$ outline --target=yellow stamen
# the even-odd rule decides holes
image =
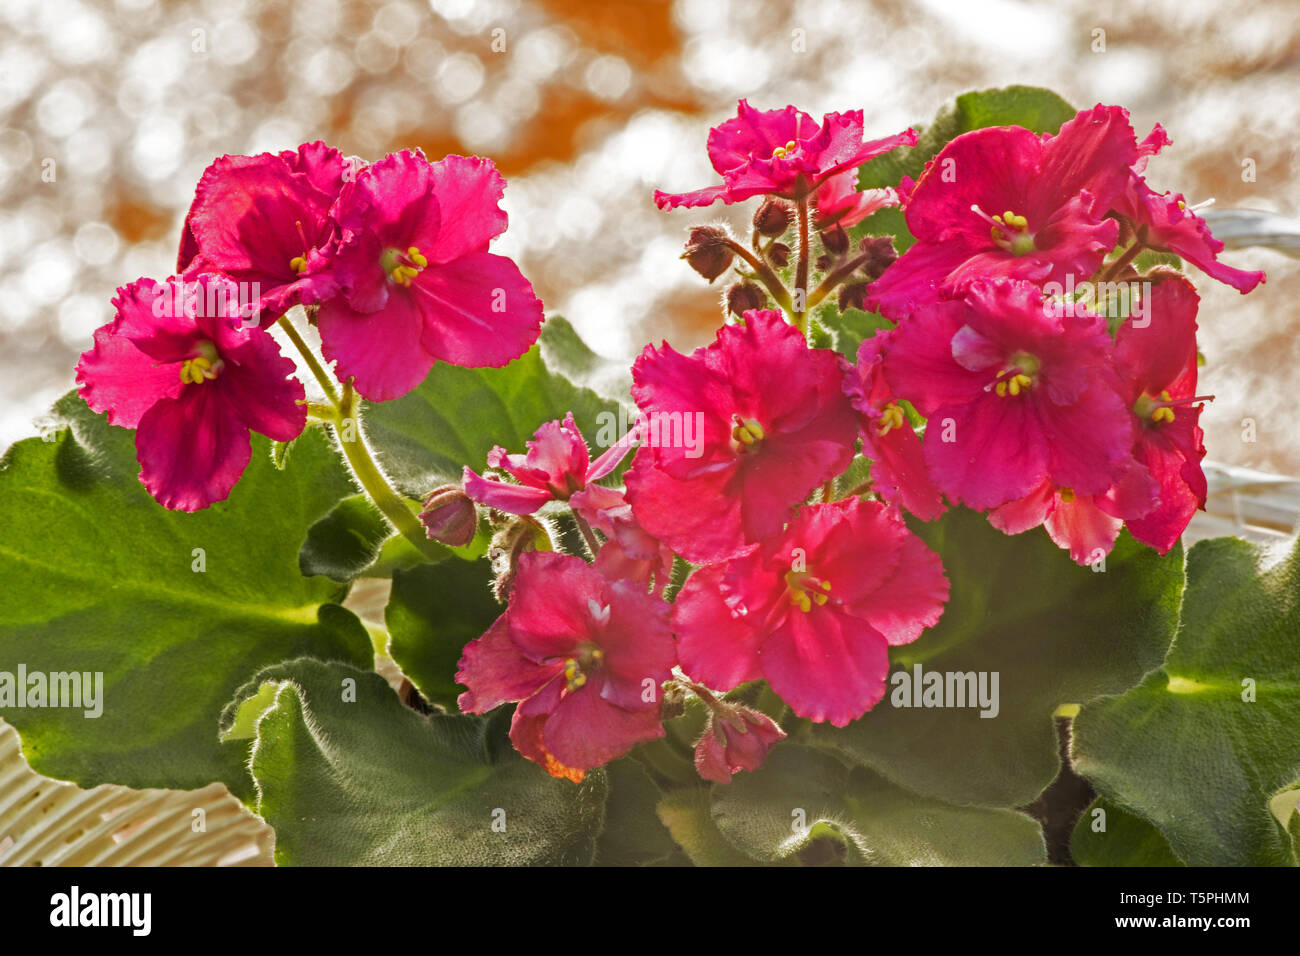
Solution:
[[[1163,422],[1168,423],[1172,423],[1175,419],[1175,415],[1174,411],[1171,407],[1164,406],[1156,408],[1152,413],[1151,417],[1153,421],[1159,423]],[[1160,393],[1160,400],[1164,402],[1170,402],[1172,399],[1169,391],[1165,390]]]
[[[790,604],[805,613],[810,612],[814,603],[821,607],[829,602],[828,592],[832,589],[831,582],[814,578],[804,572],[798,572],[791,570],[785,576],[788,592],[788,599]],[[814,586],[819,589],[811,594],[807,593],[810,586]]]
[[[1024,373],[1018,373],[997,383],[995,387],[996,394],[1000,397],[1004,397],[1009,394],[1014,397],[1019,395],[1023,391],[1027,391],[1033,384],[1032,378]]]
[[[224,366],[213,344],[205,341],[198,344],[197,349],[199,354],[183,361],[179,370],[179,376],[182,383],[187,384],[199,384],[216,378]]]
[[[902,428],[905,420],[905,415],[898,403],[890,402],[881,411],[881,416],[876,430],[878,435],[883,436],[896,428]]]
[[[300,274],[306,271],[307,267],[307,262],[304,256],[297,256],[290,260],[290,266],[295,272]]]
[[[1061,501],[1065,503],[1072,503],[1076,497],[1075,492],[1069,487],[1059,489],[1058,493]]]
[[[733,441],[737,443],[737,450],[744,451],[762,441],[765,437],[765,431],[759,423],[752,419],[742,421],[737,414],[733,419],[734,425],[731,433]]]
[[[564,674],[567,684],[567,689],[571,692],[575,691],[585,685],[587,681],[587,676],[582,670],[577,660],[570,658],[565,661]]]
[[[772,153],[772,158],[783,158],[790,153],[794,151],[797,147],[796,141],[792,140],[783,147],[776,147]]]
[[[389,277],[394,283],[405,288],[410,286],[412,281],[428,264],[428,260],[416,246],[410,246],[404,254],[395,249],[386,250],[380,264],[386,269]]]

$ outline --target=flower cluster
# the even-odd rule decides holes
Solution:
[[[723,183],[684,194],[655,193],[661,209],[758,200],[748,245],[717,224],[692,227],[683,258],[709,282],[736,270],[714,341],[685,355],[666,343],[646,346],[631,369],[638,425],[594,455],[572,414],[540,425],[524,450],[493,447],[484,464],[466,461],[461,481],[429,492],[418,520],[359,442],[341,449],[379,510],[414,544],[465,547],[489,526],[496,595],[507,607],[459,659],[460,710],[475,714],[516,703],[509,734],[520,754],[569,781],[667,734],[665,725],[692,695],[707,713],[693,756],[701,777],[720,783],[758,767],[784,734],[775,717],[847,725],[883,699],[892,647],[913,642],[942,619],[950,588],[940,558],[913,529],[958,505],[981,511],[1004,533],[1040,527],[1079,564],[1094,563],[1111,550],[1121,530],[1166,554],[1206,499],[1196,338],[1198,298],[1190,280],[1167,266],[1143,267],[1142,252],[1173,253],[1245,293],[1264,279],[1217,262],[1221,247],[1181,196],[1156,194],[1144,181],[1148,159],[1170,142],[1160,127],[1139,142],[1122,108],[1095,106],[1044,137],[1016,126],[979,130],[951,140],[912,182],[858,192],[859,167],[885,152],[917,143],[913,130],[867,141],[861,111],[812,118],[792,107],[762,113],[741,100],[737,116],[710,131],[708,154]],[[184,225],[176,276],[126,285],[77,370],[83,396],[113,424],[134,428],[143,484],[166,507],[193,511],[225,498],[249,462],[253,430],[283,443],[300,434],[310,416],[341,426],[354,411],[353,392],[374,401],[395,400],[419,385],[435,362],[498,367],[525,353],[539,335],[543,309],[516,264],[487,250],[506,227],[502,180],[489,160],[401,151],[367,165],[316,142],[279,154],[221,157],[205,172]],[[883,327],[846,359],[816,317],[853,308],[877,310]],[[915,242],[899,257],[888,238],[848,234],[879,209],[899,204]],[[332,404],[312,405],[269,329],[274,323],[298,347]],[[285,313],[302,306],[342,384],[343,399]],[[759,680],[782,702],[760,710]]]
[[[184,223],[176,273],[162,284],[143,278],[119,290],[114,320],[96,331],[94,347],[78,363],[78,382],[88,403],[115,424],[135,429],[142,482],[165,507],[194,511],[226,498],[250,459],[250,429],[282,442],[298,436],[307,420],[304,388],[267,329],[300,304],[319,331],[324,355],[359,394],[374,400],[396,399],[419,385],[436,361],[472,366],[502,366],[529,349],[540,331],[543,307],[513,261],[487,251],[491,240],[506,229],[506,216],[498,206],[505,183],[488,160],[453,156],[431,163],[419,151],[402,151],[369,165],[318,142],[276,154],[220,157],[204,172]]]
[[[1157,195],[1144,181],[1146,160],[1169,141],[1160,127],[1139,143],[1122,108],[1100,106],[1080,113],[1050,137],[1012,126],[956,137],[912,180],[886,190],[856,190],[857,168],[881,152],[917,142],[913,131],[864,142],[862,113],[828,114],[820,124],[792,107],[762,113],[741,100],[737,116],[710,131],[707,152],[723,183],[683,194],[655,193],[661,209],[759,200],[748,246],[722,225],[692,226],[683,258],[710,283],[735,268],[738,280],[725,293],[727,320],[711,343],[686,355],[666,344],[646,347],[631,369],[639,429],[594,461],[572,417],[541,426],[524,455],[493,449],[486,478],[466,467],[463,491],[508,526],[511,515],[570,514],[594,560],[532,552],[518,557],[508,610],[461,659],[462,709],[475,712],[519,700],[511,733],[517,748],[556,775],[573,778],[657,735],[683,695],[692,694],[708,708],[694,763],[703,778],[725,784],[736,771],[756,769],[784,733],[770,715],[744,704],[744,687],[763,680],[795,717],[842,726],[865,715],[884,695],[891,646],[913,642],[942,616],[950,589],[939,557],[905,524],[903,513],[930,522],[957,504],[986,512],[992,525],[1011,535],[1040,526],[1081,565],[1111,550],[1122,527],[1163,554],[1173,546],[1206,495],[1197,393],[1196,294],[1188,279],[1164,265],[1140,272],[1141,252],[1172,252],[1245,292],[1264,278],[1217,263],[1220,246],[1181,197]],[[853,364],[819,342],[812,311],[834,295],[837,306],[876,309],[885,328],[862,342]],[[883,206],[899,204],[915,242],[900,258],[889,241],[864,234],[855,248],[846,231]],[[693,566],[670,606],[661,599],[675,561]],[[639,444],[619,488],[609,486],[633,440]],[[672,426],[695,422],[689,443]]]
[[[851,391],[864,420],[864,441],[882,446],[902,418],[891,410],[901,397],[927,420],[920,457],[910,435],[874,456],[886,468],[884,492],[924,519],[935,514],[938,496],[988,513],[993,525],[1012,535],[1040,525],[1080,564],[1095,563],[1112,549],[1122,527],[1163,554],[1173,546],[1206,496],[1199,411],[1210,396],[1197,396],[1196,293],[1187,278],[1164,267],[1140,274],[1137,257],[1144,251],[1174,253],[1245,293],[1265,278],[1218,263],[1220,244],[1180,196],[1157,195],[1144,180],[1146,161],[1169,141],[1160,126],[1139,143],[1123,108],[1100,106],[1079,113],[1055,135],[1039,137],[1019,127],[983,129],[956,137],[933,159],[917,181],[902,183],[904,216],[917,242],[870,286],[864,301],[898,324],[862,344]]]
[[[492,478],[466,468],[463,489],[508,528],[513,516],[568,510],[594,558],[588,570],[576,558],[526,551],[518,560],[507,610],[486,635],[466,648],[458,678],[470,689],[459,699],[463,710],[479,712],[504,701],[519,701],[511,731],[517,749],[553,774],[572,778],[663,732],[660,695],[691,693],[707,706],[708,718],[694,757],[703,777],[725,783],[735,771],[756,769],[784,733],[771,717],[722,694],[765,679],[796,716],[843,725],[867,712],[884,694],[889,645],[910,642],[938,620],[949,589],[939,559],[906,526],[897,507],[851,495],[832,500],[833,481],[853,463],[862,419],[846,387],[844,361],[831,349],[810,347],[802,327],[774,308],[751,308],[717,332],[714,342],[687,355],[667,345],[647,347],[634,364],[632,393],[642,425],[594,461],[572,417],[542,425],[522,455],[495,448],[488,457]],[[683,196],[656,195],[663,207],[762,197],[755,232],[775,241],[798,220],[812,221],[830,249],[850,226],[897,196],[859,194],[853,187],[857,167],[882,151],[916,142],[913,132],[864,143],[861,113],[831,114],[820,125],[793,108],[761,114],[742,102],[739,117],[712,131],[709,152],[726,184]],[[737,252],[724,232],[694,229],[686,258],[712,279],[728,268]],[[661,599],[676,558],[698,565],[671,606]],[[639,443],[620,490],[598,482],[615,474],[632,441]],[[642,649],[639,672],[628,668],[631,635]],[[552,644],[536,639],[535,627],[556,635]],[[635,596],[636,618],[618,607]],[[600,727],[564,718],[581,712]],[[693,440],[685,440],[682,423],[694,423]],[[675,677],[661,689],[661,675],[671,668]]]

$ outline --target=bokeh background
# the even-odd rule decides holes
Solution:
[[[686,227],[712,218],[743,222],[744,214],[714,209],[660,213],[651,203],[652,188],[687,189],[715,181],[703,148],[708,127],[733,113],[739,96],[765,109],[793,102],[812,114],[863,107],[870,134],[885,135],[927,118],[959,91],[1018,83],[1050,86],[1078,107],[1105,101],[1127,105],[1141,134],[1160,121],[1175,141],[1148,169],[1153,184],[1224,205],[1300,214],[1295,158],[1300,124],[1300,19],[1295,0],[1060,0],[1038,3],[1013,0],[358,0],[0,0],[0,449],[34,430],[32,423],[72,383],[75,360],[110,314],[114,287],[143,275],[163,277],[173,268],[180,223],[198,177],[215,155],[284,149],[318,137],[370,160],[399,147],[491,155],[506,174],[510,229],[495,248],[518,259],[551,312],[567,315],[597,352],[627,358],[653,338],[689,348],[709,339],[720,318],[719,294],[678,260]],[[1300,386],[1300,262],[1253,247],[1226,254],[1231,265],[1268,270],[1268,283],[1248,297],[1195,276],[1202,292],[1203,388],[1220,396],[1203,416],[1211,459],[1281,474],[1300,475],[1300,431],[1294,410]],[[1241,421],[1254,418],[1257,441],[1243,441]],[[1246,158],[1255,161],[1255,181],[1242,180]]]

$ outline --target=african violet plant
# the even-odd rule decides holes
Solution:
[[[865,140],[863,114],[740,109],[707,138],[720,185],[654,197],[662,209],[753,202],[753,236],[745,243],[720,224],[691,224],[684,259],[709,282],[728,274],[724,321],[712,343],[691,353],[647,345],[625,380],[544,309],[515,263],[488,250],[506,227],[502,180],[490,160],[401,151],[368,165],[317,142],[278,154],[221,157],[203,174],[184,227],[176,276],[124,285],[45,435],[15,444],[0,468],[3,651],[28,671],[103,673],[103,716],[0,698],[38,771],[79,782],[193,788],[220,779],[275,827],[280,863],[1037,863],[1070,859],[1085,864],[1295,864],[1300,773],[1297,557],[1273,561],[1238,539],[1202,541],[1184,558],[1179,537],[1206,497],[1196,339],[1198,297],[1180,262],[1247,293],[1264,278],[1218,262],[1221,247],[1186,200],[1147,185],[1146,162],[1170,141],[1159,127],[1140,140],[1121,107],[1074,110],[1047,91],[1015,88],[962,96],[924,130]],[[358,579],[391,578],[383,625],[364,625],[343,603]],[[1059,774],[1082,774],[1093,804],[1053,802],[1049,786]],[[1069,767],[1058,756],[1057,724],[1070,724]]]

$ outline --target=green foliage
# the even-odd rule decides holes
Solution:
[[[1273,803],[1287,811],[1281,821],[1270,806],[1280,792],[1295,790],[1300,777],[1300,578],[1300,548],[1270,564],[1265,550],[1232,537],[1199,541],[1189,553],[1182,619],[1175,642],[1162,666],[1127,693],[1085,704],[1074,723],[1073,756],[1076,767],[1108,801],[1118,804],[1160,831],[1174,854],[1192,866],[1297,864],[1294,801]]]
[[[257,789],[257,811],[276,829],[276,861],[282,865],[554,865],[590,863],[603,822],[608,785],[603,770],[590,773],[581,785],[550,777],[500,741],[500,727],[489,718],[419,714],[405,707],[381,677],[343,665],[299,659],[262,672],[249,684],[228,710],[233,716],[242,697],[255,695],[268,681],[278,686],[273,701],[257,718],[251,770]]]
[[[87,719],[78,708],[4,709],[4,717],[19,730],[28,759],[38,772],[89,787],[106,781],[133,787],[196,788],[219,779],[241,794],[248,791],[241,748],[220,745],[214,728],[223,705],[252,672],[288,657],[311,655],[370,665],[370,642],[358,619],[334,602],[339,585],[298,574],[297,549],[310,524],[350,490],[347,477],[322,431],[311,429],[295,442],[290,468],[276,469],[266,440],[256,436],[252,461],[228,500],[192,515],[159,507],[139,481],[131,431],[110,426],[73,392],[57,403],[56,416],[63,427],[50,442],[35,438],[17,442],[0,462],[0,579],[0,641],[7,671],[22,663],[29,671],[103,673],[102,716]]]
[[[1179,551],[1163,558],[1123,533],[1101,571],[1078,566],[1039,529],[1010,537],[991,527],[984,516],[960,508],[929,524],[914,523],[914,529],[942,558],[952,591],[940,623],[913,643],[891,648],[892,671],[886,697],[862,718],[842,730],[825,725],[814,727],[811,740],[916,791],[953,802],[1008,806],[1028,805],[1052,780],[1060,767],[1052,715],[1060,706],[1127,689],[1161,661],[1176,626],[1183,576]],[[915,675],[916,664],[925,672],[998,673],[999,708],[995,717],[981,718],[979,707],[894,707],[902,671]]]

